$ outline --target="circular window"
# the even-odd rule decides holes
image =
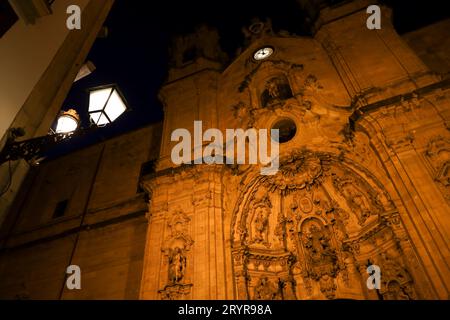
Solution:
[[[254,53],[253,58],[258,61],[266,59],[272,55],[274,51],[275,50],[271,47],[264,47],[259,49]]]
[[[294,121],[290,119],[284,119],[277,121],[272,127],[272,129],[278,129],[279,131],[279,143],[284,143],[289,141],[293,139],[296,134],[297,130],[297,129],[296,125]]]

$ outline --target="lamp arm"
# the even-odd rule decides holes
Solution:
[[[15,161],[21,159],[28,161],[33,159],[61,141],[61,140],[70,138],[70,135],[64,134],[60,134],[48,135],[34,138],[22,141],[15,141],[18,136],[23,136],[23,134],[17,134],[13,132],[19,129],[11,129],[8,134],[8,138],[4,147],[0,153],[0,165],[6,162],[11,161]]]

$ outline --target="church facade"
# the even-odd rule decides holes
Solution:
[[[150,157],[157,159],[154,171],[146,174],[133,173],[146,196],[136,196],[106,209],[89,211],[90,220],[125,215],[125,211],[139,207],[141,214],[133,227],[116,219],[116,228],[138,228],[129,244],[112,247],[105,240],[102,249],[125,257],[121,250],[132,248],[136,264],[117,275],[134,279],[132,285],[118,284],[110,296],[81,291],[58,296],[65,298],[215,299],[287,300],[304,299],[448,299],[450,287],[450,79],[431,69],[393,28],[390,9],[382,6],[382,29],[370,31],[366,26],[366,1],[355,1],[321,11],[314,37],[301,37],[284,32],[274,33],[269,21],[256,22],[245,30],[247,45],[229,65],[223,65],[216,30],[203,27],[195,34],[177,38],[173,48],[173,60],[168,79],[160,93],[165,115],[161,131],[160,152]],[[174,165],[170,155],[177,142],[170,139],[174,129],[185,128],[193,133],[194,121],[203,122],[203,129],[280,129],[279,170],[275,175],[261,175],[260,165],[192,164]],[[367,288],[370,265],[379,267],[381,284],[378,289]],[[89,275],[90,287],[101,287],[100,272]],[[8,272],[4,259],[12,258],[2,253],[0,273]],[[98,186],[114,195],[114,186],[104,182]],[[150,152],[143,142],[135,153]],[[85,257],[94,256],[89,250],[99,249],[83,247]],[[134,134],[133,140],[144,139],[142,134]],[[132,288],[132,295],[124,296],[126,288]],[[80,228],[85,233],[98,231]],[[82,257],[77,261],[83,271]],[[136,163],[149,158],[137,157]]]
[[[247,31],[249,46],[224,70],[220,67],[215,31],[203,29],[195,36],[184,37],[177,42],[174,62],[168,82],[161,90],[165,113],[161,152],[156,173],[141,182],[150,195],[148,229],[140,297],[147,299],[448,299],[450,218],[448,175],[449,147],[448,117],[449,111],[448,80],[443,80],[426,66],[396,33],[390,24],[389,10],[384,8],[382,30],[367,30],[365,10],[355,10],[354,3],[324,12],[321,26],[313,38],[274,34],[269,23],[254,24]],[[217,128],[223,132],[230,128],[280,129],[280,170],[275,176],[263,176],[258,165],[185,165],[175,168],[171,162],[171,133],[178,128],[188,128],[192,133],[194,120],[203,120],[203,129]],[[381,289],[368,290],[368,265],[378,265],[381,270]],[[202,55],[195,61],[182,60],[193,46]],[[270,56],[259,60],[257,54],[268,50]],[[195,39],[208,39],[203,44]]]

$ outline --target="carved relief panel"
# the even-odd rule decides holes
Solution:
[[[371,257],[384,268],[385,282],[379,294],[383,297],[400,299],[405,294],[412,299],[416,297],[414,281],[404,260],[399,260],[397,269],[386,260],[380,260],[387,250],[396,250],[398,256],[402,255],[392,231],[383,221],[382,216],[390,215],[395,211],[387,194],[376,182],[369,181],[330,155],[301,150],[293,153],[281,161],[280,171],[275,176],[257,176],[238,201],[232,224],[232,250],[238,299],[331,299],[347,297],[364,299],[368,297],[366,284],[367,276],[363,267]]]

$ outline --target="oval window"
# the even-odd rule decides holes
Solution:
[[[290,119],[284,119],[277,121],[272,127],[272,129],[278,129],[279,131],[279,143],[284,143],[289,141],[293,139],[296,134],[297,130],[297,129],[296,125],[294,121]]]

